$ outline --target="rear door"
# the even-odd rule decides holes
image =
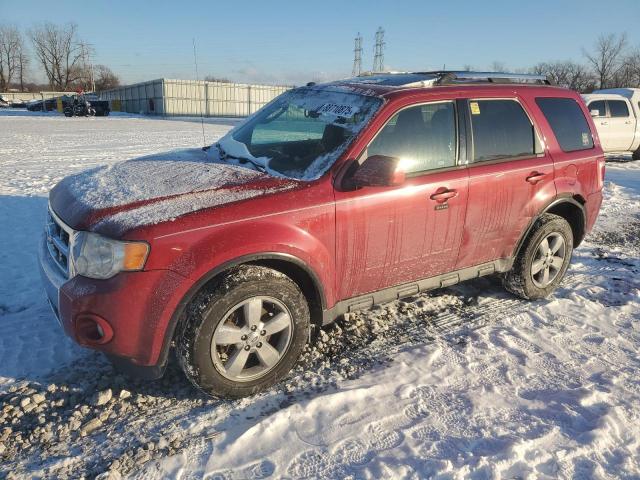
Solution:
[[[635,121],[628,101],[623,99],[619,100],[612,100],[607,100],[609,111],[609,126],[611,149],[617,151],[627,151],[631,149],[633,143],[635,131]]]
[[[336,247],[339,297],[343,299],[447,272],[454,268],[462,235],[467,198],[467,168],[458,165],[459,152],[455,101],[437,101],[403,108],[391,116],[359,158],[360,163],[370,155],[383,155],[399,157],[401,166],[408,176],[404,185],[397,187],[370,187],[352,191],[336,191]]]
[[[467,102],[468,127],[472,144],[470,154],[468,204],[463,236],[456,269],[460,269],[511,256],[517,242],[533,217],[539,213],[545,202],[555,195],[553,160],[542,146],[538,130],[516,96],[512,98],[470,98]]]

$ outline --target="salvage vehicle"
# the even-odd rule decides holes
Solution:
[[[634,160],[640,159],[640,89],[634,88],[611,89],[597,90],[590,94],[582,95],[585,101],[595,124],[602,147],[606,154],[626,154],[631,153]]]
[[[311,84],[285,92],[211,146],[140,158],[66,177],[50,191],[47,223],[40,250],[40,266],[47,296],[64,331],[81,345],[104,352],[120,369],[149,378],[161,377],[172,351],[190,381],[207,394],[236,397],[257,393],[284,378],[297,360],[313,331],[347,313],[486,275],[500,275],[507,290],[524,299],[536,300],[549,296],[563,280],[573,252],[593,226],[601,204],[605,161],[589,112],[577,93],[553,86],[541,76],[446,71],[372,75],[319,85]]]

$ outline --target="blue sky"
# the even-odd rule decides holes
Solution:
[[[389,69],[408,70],[459,68],[467,64],[482,70],[497,60],[512,69],[527,67],[541,61],[572,59],[582,61],[582,47],[589,48],[600,33],[627,32],[631,46],[640,47],[640,0],[603,0],[473,1],[325,1],[321,2],[287,1],[128,1],[24,1],[0,0],[0,23],[13,23],[25,29],[44,20],[59,23],[71,21],[78,23],[81,38],[94,46],[96,63],[107,64],[127,83],[158,78],[195,78],[192,39],[196,39],[200,77],[210,74],[238,81],[295,84],[350,75],[353,61],[353,39],[358,31],[363,35],[363,66],[370,70],[373,60],[374,34],[379,25],[386,30],[385,66]]]

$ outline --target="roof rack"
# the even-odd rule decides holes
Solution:
[[[496,72],[451,71],[434,71],[430,72],[419,72],[428,75],[435,75],[437,79],[434,84],[440,85],[444,85],[464,83],[496,83],[500,84],[517,83],[525,83],[543,85],[551,85],[551,81],[544,75],[524,74]]]

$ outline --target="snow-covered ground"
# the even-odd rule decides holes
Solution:
[[[88,119],[0,110],[0,377],[0,476],[91,477],[107,472],[139,479],[172,478],[640,478],[640,162],[608,163],[605,203],[595,230],[577,251],[562,287],[547,300],[527,303],[504,292],[496,280],[483,279],[351,315],[323,331],[287,381],[265,393],[238,401],[211,400],[194,391],[176,368],[170,368],[163,380],[151,383],[133,381],[116,374],[98,354],[76,347],[62,334],[46,304],[37,273],[35,253],[44,218],[47,191],[64,175],[139,155],[202,144],[200,122],[120,116]],[[205,134],[208,144],[223,135],[235,121],[207,120]]]

